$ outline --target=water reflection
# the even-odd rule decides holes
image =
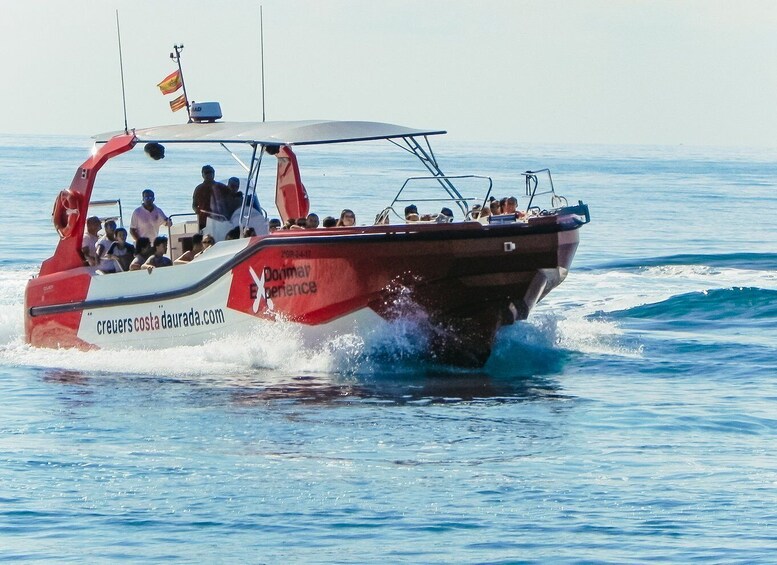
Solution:
[[[372,371],[368,374],[289,374],[270,369],[258,369],[241,373],[162,376],[157,375],[121,374],[55,369],[44,370],[42,377],[45,382],[64,386],[64,400],[70,403],[96,391],[125,394],[128,402],[150,397],[185,398],[203,405],[223,403],[240,406],[258,406],[273,403],[293,403],[336,406],[352,403],[422,404],[444,404],[479,401],[503,403],[567,399],[556,377],[544,374],[522,375],[523,370],[493,374],[490,370],[468,371],[446,367],[425,366],[412,373],[407,367],[390,367],[391,371]]]
[[[89,384],[89,378],[83,372],[74,370],[58,369],[46,369],[43,373],[43,379],[45,382],[58,383],[67,385],[84,386]]]
[[[445,404],[483,400],[502,403],[544,400],[557,400],[566,398],[558,382],[542,377],[520,378],[496,378],[484,373],[451,374],[442,373],[398,377],[394,375],[372,375],[368,377],[342,377],[335,375],[322,375],[288,376],[280,382],[254,381],[235,388],[231,393],[232,402],[242,406],[291,401],[307,404],[331,405],[351,403],[430,404]]]

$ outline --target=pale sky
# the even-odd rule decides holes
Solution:
[[[174,43],[184,43],[183,69],[190,100],[221,102],[225,120],[261,120],[259,5],[263,6],[267,119],[346,119],[386,121],[414,127],[447,129],[454,139],[507,142],[777,146],[777,2],[737,0],[554,1],[550,0],[229,0],[0,0],[1,133],[39,133],[87,135],[124,128],[115,15],[119,9],[130,128],[184,122],[186,112],[173,113],[155,85],[175,68],[168,56]]]

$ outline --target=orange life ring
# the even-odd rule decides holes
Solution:
[[[60,192],[55,201],[52,216],[53,224],[62,239],[72,236],[75,232],[79,217],[79,194],[67,189]]]

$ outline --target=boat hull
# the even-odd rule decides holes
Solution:
[[[428,355],[448,364],[479,366],[487,360],[496,331],[504,325],[526,318],[538,301],[565,279],[577,246],[579,222],[574,215],[560,215],[523,223],[484,226],[476,222],[441,225],[375,226],[364,228],[277,232],[273,235],[220,243],[190,264],[169,268],[98,276],[81,267],[32,279],[26,290],[25,327],[27,341],[35,346],[92,348],[157,347],[200,343],[224,334],[246,331],[259,320],[292,322],[326,336],[368,323],[422,317],[430,331]]]

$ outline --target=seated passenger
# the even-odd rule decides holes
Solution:
[[[186,264],[192,260],[193,258],[204,250],[203,242],[204,236],[200,233],[196,233],[192,235],[192,249],[185,252],[174,261],[174,265]]]
[[[240,228],[238,227],[234,227],[228,231],[225,237],[225,240],[235,240],[240,238]]]
[[[412,204],[406,206],[404,210],[404,214],[406,221],[419,221],[419,215],[418,210],[416,205]]]
[[[446,207],[443,207],[440,212],[437,216],[436,221],[438,223],[448,223],[453,222],[453,213],[451,209]]]
[[[273,218],[269,220],[269,232],[273,232],[279,230],[281,227],[281,223],[280,219],[276,218]]]
[[[491,213],[491,215],[500,215],[501,213],[501,207],[499,201],[498,201],[492,197],[489,204]]]
[[[98,270],[104,274],[116,272],[116,263],[111,259],[106,257],[107,252],[110,247],[115,241],[116,222],[113,220],[107,220],[104,222],[105,234],[97,243],[95,247],[95,252]]]
[[[115,236],[116,240],[112,243],[104,257],[111,260],[115,263],[116,268],[115,272],[130,270],[130,265],[133,260],[135,252],[135,247],[131,244],[127,243],[127,230],[123,228],[119,228],[115,230]]]
[[[307,215],[305,227],[308,229],[317,229],[319,226],[319,219],[318,215],[314,213],[311,213]]]
[[[487,206],[483,206],[478,215],[478,221],[484,224],[488,224],[490,216],[492,216],[492,212],[490,206],[486,205]]]
[[[324,228],[329,228],[336,227],[337,225],[337,219],[331,216],[326,216],[323,221],[322,224]]]
[[[517,210],[517,206],[518,202],[516,197],[511,196],[506,199],[505,204],[502,209],[502,214],[514,214],[518,218],[524,217],[526,215],[521,211]]]
[[[139,270],[148,258],[153,254],[154,250],[149,239],[144,237],[141,237],[136,240],[135,251],[135,256],[130,265],[129,270],[132,271]]]
[[[194,256],[197,257],[204,253],[211,247],[215,244],[215,240],[212,235],[208,234],[203,236],[202,243],[203,250],[198,253]]]
[[[338,227],[351,227],[355,225],[355,214],[352,210],[348,209],[343,209],[337,224]]]
[[[83,234],[82,246],[81,250],[88,265],[91,266],[96,266],[98,263],[96,252],[96,247],[100,238],[98,233],[102,227],[102,224],[98,216],[93,216],[88,218],[86,223],[87,231]]]
[[[247,238],[257,236],[256,231],[253,227],[249,227],[245,229],[243,233],[243,237]]]
[[[147,269],[150,274],[155,268],[172,266],[173,264],[170,258],[166,256],[168,240],[166,236],[158,236],[154,241],[154,253],[149,256],[141,268]]]

